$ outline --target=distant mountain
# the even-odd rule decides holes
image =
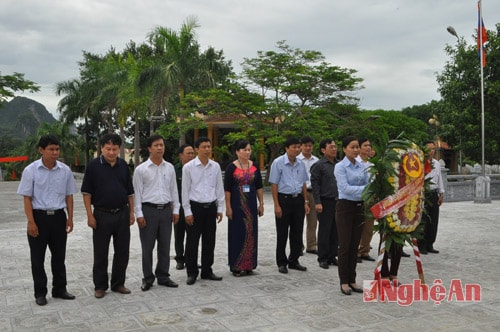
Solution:
[[[57,121],[45,107],[45,106],[31,99],[24,97],[14,97],[10,102],[2,104],[0,108],[0,136],[9,135],[20,139],[36,134],[37,130],[41,124],[46,122],[53,123]]]

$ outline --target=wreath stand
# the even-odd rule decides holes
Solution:
[[[381,277],[381,272],[383,260],[385,253],[386,239],[386,235],[384,234],[381,239],[380,248],[378,256],[376,262],[376,266],[374,272],[374,279],[377,283],[380,300],[383,301],[385,300],[384,296],[383,287],[385,286]],[[418,242],[416,238],[412,238],[413,247],[418,275],[421,282],[421,285],[425,285],[425,279],[423,271],[423,268],[418,245]],[[392,286],[398,288],[397,278],[396,281],[396,285]]]

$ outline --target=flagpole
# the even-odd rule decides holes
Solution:
[[[484,102],[484,71],[483,67],[484,63],[483,34],[483,26],[482,9],[481,0],[478,0],[479,13],[478,30],[478,35],[480,58],[480,65],[481,87],[481,152],[482,156],[481,169],[481,175],[476,180],[476,193],[474,201],[476,203],[491,203],[490,190],[490,178],[486,176],[485,169],[485,125]]]
[[[478,36],[480,40],[480,64],[481,86],[481,140],[482,144],[481,148],[482,154],[482,173],[481,173],[484,178],[485,174],[485,128],[484,130],[485,125],[484,118],[485,118],[484,109],[484,72],[483,65],[484,67],[483,60],[484,55],[483,40],[483,34],[482,32],[483,24],[482,7],[481,0],[479,0],[479,4],[480,24],[480,31],[478,28]]]

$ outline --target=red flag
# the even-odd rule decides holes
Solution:
[[[13,162],[22,161],[26,161],[28,160],[28,156],[18,156],[14,157],[0,157],[0,163]]]
[[[488,41],[487,32],[485,28],[483,20],[481,14],[480,2],[478,0],[478,30],[477,41],[478,55],[481,60],[481,52],[482,54],[482,59],[481,63],[484,68],[486,65],[486,53],[484,48],[484,44]]]

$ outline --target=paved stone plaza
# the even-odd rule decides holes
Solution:
[[[91,230],[87,227],[81,194],[75,196],[75,228],[68,238],[67,257],[68,291],[76,295],[76,300],[68,301],[48,297],[48,306],[37,306],[34,300],[25,219],[21,197],[16,195],[18,182],[0,182],[0,331],[274,331],[500,331],[500,290],[496,286],[500,284],[500,221],[500,201],[494,201],[490,204],[476,204],[472,202],[446,203],[442,206],[440,223],[436,247],[441,253],[422,256],[425,278],[428,284],[440,278],[448,293],[452,279],[460,279],[463,284],[479,283],[481,287],[481,301],[472,303],[445,302],[437,305],[433,302],[416,302],[408,306],[402,306],[395,303],[365,303],[361,294],[346,296],[340,293],[337,269],[334,265],[327,270],[319,268],[315,255],[305,254],[299,261],[309,269],[306,273],[292,270],[287,274],[279,274],[275,262],[275,232],[272,200],[269,191],[265,195],[265,216],[259,220],[259,262],[255,275],[236,278],[230,274],[227,264],[227,219],[218,227],[214,272],[224,277],[223,282],[199,280],[192,286],[186,285],[186,271],[175,271],[175,260],[171,260],[171,278],[179,284],[179,288],[174,289],[156,285],[149,291],[141,292],[141,253],[137,226],[133,225],[130,258],[126,286],[133,290],[131,295],[122,295],[108,291],[104,299],[95,299],[92,280],[92,249]],[[413,254],[411,258],[403,258],[399,277],[402,284],[408,284],[418,277]],[[364,262],[358,265],[358,284],[373,278],[374,262]],[[46,266],[49,277],[49,295],[51,282],[50,257],[47,253]],[[378,247],[378,236],[374,236],[372,247]],[[175,255],[172,241],[171,256]],[[375,248],[370,255],[376,256]]]

